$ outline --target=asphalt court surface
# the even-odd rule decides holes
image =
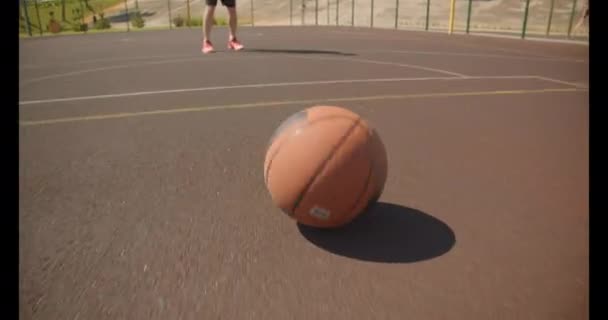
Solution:
[[[199,30],[155,31],[20,40],[20,314],[25,319],[300,319],[317,318],[358,319],[491,319],[582,319],[588,317],[588,46],[406,31],[335,28],[242,28],[240,36],[247,48],[242,52],[225,52],[226,29],[216,29],[213,37],[218,53],[205,56],[199,53]],[[389,152],[389,178],[379,207],[345,230],[329,234],[298,227],[271,204],[263,185],[263,154],[268,138],[284,118],[301,109],[316,104],[340,105],[358,112],[377,128]]]

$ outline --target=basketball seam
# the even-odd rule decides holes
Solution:
[[[265,176],[265,185],[268,186],[268,182],[270,170],[272,163],[274,159],[278,154],[282,147],[291,137],[284,140],[278,145],[274,153],[273,153],[268,161],[268,164],[266,168],[264,178]],[[307,128],[322,122],[323,121],[343,118],[350,120],[354,120],[353,118],[341,115],[333,115],[331,116],[323,117],[307,123],[306,125],[302,126],[302,128]]]
[[[319,175],[323,172],[329,162],[333,157],[337,151],[348,139],[356,127],[358,127],[362,119],[359,116],[347,130],[343,136],[338,142],[330,151],[328,155],[318,168],[296,200],[291,211],[291,215],[295,215],[295,212],[302,201],[308,192],[310,188],[314,183]]]
[[[370,185],[372,174],[373,176],[373,163],[370,162],[368,172],[363,189],[361,191],[356,198],[355,202],[353,204],[350,208],[348,212],[352,212],[359,204],[361,200],[361,199],[368,189]]]

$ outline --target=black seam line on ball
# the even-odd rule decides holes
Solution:
[[[302,129],[307,128],[319,123],[335,119],[341,119],[341,118],[350,120],[354,120],[354,118],[341,115],[333,115],[322,118],[316,119],[313,121],[309,122],[305,125],[300,128]],[[275,151],[272,155],[265,170],[265,185],[268,186],[268,182],[270,170],[272,163],[274,159],[278,154],[282,146],[293,136],[289,136],[289,137],[282,141],[282,143],[278,145]],[[275,139],[276,141],[276,136]]]
[[[364,186],[360,192],[357,196],[355,201],[348,211],[349,213],[353,211],[359,204],[362,198],[365,194],[369,188],[373,171],[373,163],[370,162],[370,163],[367,176],[365,182]]]
[[[291,215],[294,215],[298,207],[314,182],[321,173],[322,173],[326,166],[333,157],[339,148],[341,147],[361,121],[361,118],[357,118],[353,123],[347,130],[338,142],[330,151],[328,155],[317,169],[310,179],[305,187],[296,200],[291,211]]]

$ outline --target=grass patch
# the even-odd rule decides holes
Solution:
[[[109,33],[120,33],[122,32],[126,33],[154,31],[165,30],[170,30],[168,26],[151,26],[153,27],[137,28],[131,28],[128,32],[126,27],[114,27],[110,29],[96,29],[92,28],[87,31],[85,35],[91,35]],[[47,38],[51,37],[72,36],[79,35],[77,36],[82,36],[84,32],[79,32],[71,30],[67,30],[58,34],[46,33],[41,36],[37,33],[33,33],[31,37],[25,32],[19,32],[19,38],[25,39],[34,38]]]
[[[215,19],[216,21],[216,25],[221,26],[227,26],[228,24],[228,20],[222,17],[219,17]]]
[[[203,22],[202,18],[198,17],[191,17],[190,21],[186,22],[186,25],[191,27],[194,26],[202,26]]]
[[[48,28],[51,21],[59,22],[62,31],[70,30],[74,30],[75,21],[81,20],[82,16],[87,17],[94,14],[99,15],[104,10],[108,8],[124,2],[124,0],[56,0],[36,3],[29,1],[26,7],[27,12],[32,29],[32,33],[39,33],[41,28],[43,32],[49,32]],[[24,9],[20,1],[20,32],[26,32],[26,23]]]
[[[145,21],[140,11],[138,10],[129,14],[130,18],[131,25],[136,28],[143,28],[145,25]]]
[[[191,17],[190,21],[180,15],[173,18],[173,26],[180,28],[181,27],[202,27],[204,20],[200,17]],[[215,17],[215,26],[228,26],[229,22],[227,18],[221,17]],[[238,22],[239,25],[251,25],[250,19],[244,18],[246,19],[239,19]]]

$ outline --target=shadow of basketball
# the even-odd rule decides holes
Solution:
[[[365,261],[401,263],[410,263],[434,258],[442,255],[449,251],[455,244],[455,234],[449,226],[436,218],[417,210],[393,204],[379,202],[349,224],[339,229],[318,229],[298,224],[298,228],[303,236],[312,243],[319,247],[335,254]]]

